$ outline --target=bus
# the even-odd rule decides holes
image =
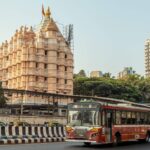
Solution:
[[[145,105],[122,100],[117,100],[106,98],[101,101],[87,100],[87,99],[72,103],[68,105],[68,111],[66,131],[66,141],[71,142],[82,142],[87,146],[93,143],[101,143],[99,144],[114,143],[112,144],[117,145],[120,143],[124,141],[137,141],[142,140],[148,142],[150,142],[150,107]]]

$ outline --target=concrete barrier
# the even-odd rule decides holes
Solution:
[[[38,126],[3,126],[1,127],[0,128],[0,144],[13,144],[30,143],[39,143],[54,142],[65,141],[66,132],[65,131],[65,127],[59,127],[53,126],[55,127]]]

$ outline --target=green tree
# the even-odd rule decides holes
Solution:
[[[116,79],[108,77],[94,78],[83,77],[79,77],[79,76],[74,78],[74,94],[80,95],[95,96],[100,96],[114,98],[128,100],[135,102],[150,102],[150,78],[145,79],[145,78],[138,75],[131,75],[123,79]]]
[[[77,75],[80,77],[86,77],[86,74],[84,70],[82,68],[82,71],[81,69]]]
[[[111,73],[107,72],[108,73],[104,73],[103,76],[103,77],[107,78],[111,78]]]

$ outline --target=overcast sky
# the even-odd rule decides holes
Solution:
[[[43,2],[45,7],[50,6],[54,20],[61,23],[65,25],[70,24],[74,24],[74,50],[75,68],[75,72],[77,72],[81,69],[85,70],[88,75],[91,70],[100,70],[103,72],[111,72],[114,76],[125,67],[131,66],[138,74],[144,75],[145,66],[144,65],[144,41],[148,38],[150,38],[150,0],[43,0],[7,0],[3,1],[0,1],[0,42],[7,40],[13,35],[16,29],[23,25],[31,26],[38,25],[41,20],[41,7]]]

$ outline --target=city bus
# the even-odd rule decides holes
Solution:
[[[72,103],[68,105],[68,114],[67,118],[68,122],[66,128],[66,141],[71,142],[82,142],[87,146],[93,143],[102,143],[100,144],[113,143],[115,146],[124,141],[137,141],[142,140],[148,142],[150,142],[150,107],[145,105],[119,100],[107,99],[108,101],[103,100],[103,101],[86,100],[86,99],[78,102]]]

